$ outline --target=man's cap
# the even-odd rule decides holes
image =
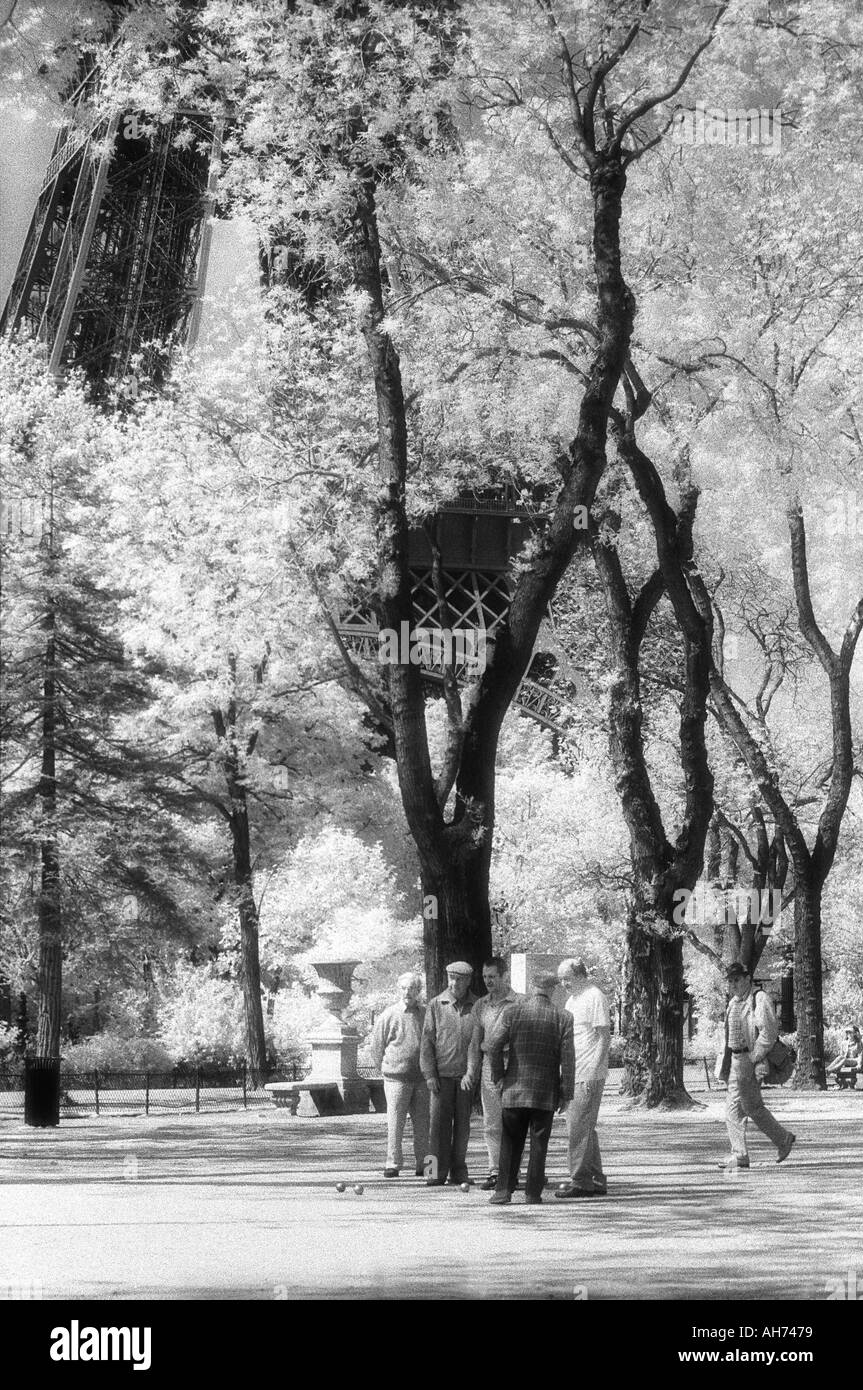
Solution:
[[[471,976],[473,975],[473,967],[468,963],[464,961],[456,961],[446,966],[446,971],[448,975],[450,973]]]
[[[728,968],[726,972],[726,979],[731,980],[741,978],[749,978],[749,973],[743,965],[738,962],[734,962]]]

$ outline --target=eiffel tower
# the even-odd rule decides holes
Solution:
[[[222,128],[195,110],[180,110],[161,122],[134,112],[103,113],[94,104],[101,75],[92,64],[67,97],[64,122],[57,136],[0,323],[0,334],[30,333],[44,343],[51,371],[81,370],[94,400],[109,404],[163,380],[176,347],[195,343],[210,251]],[[507,611],[510,595],[509,566],[535,523],[506,488],[481,496],[469,494],[444,507],[435,519],[444,588],[454,630],[491,637]],[[532,666],[517,695],[516,707],[559,736],[569,727],[574,685],[560,678],[561,656],[546,620]],[[433,635],[440,627],[428,530],[416,527],[409,539],[415,629]],[[366,609],[360,606],[339,616],[339,636],[358,658],[377,661],[377,628]],[[429,686],[441,686],[444,666],[433,645],[422,661]]]
[[[83,372],[94,400],[108,400],[120,389],[135,393],[138,383],[158,384],[167,369],[171,348],[195,339],[210,247],[216,171],[221,139],[219,127],[193,110],[181,110],[161,123],[132,112],[94,115],[93,100],[100,80],[97,67],[85,74],[66,100],[63,125],[57,136],[0,323],[0,333],[28,332],[44,343],[52,372],[75,367]]]

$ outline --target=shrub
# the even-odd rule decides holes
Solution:
[[[8,1065],[19,1060],[20,1056],[17,1045],[18,1039],[17,1030],[4,1023],[0,1022],[0,1065]]]
[[[146,1037],[128,1038],[119,1036],[110,1031],[100,1033],[65,1046],[62,1055],[62,1062],[64,1069],[77,1072],[94,1071],[146,1071],[169,1070],[172,1065],[172,1059],[160,1040]]]
[[[198,1065],[206,1063],[231,1066],[242,1061],[246,1052],[242,993],[236,981],[220,979],[210,967],[197,967],[178,964],[171,980],[170,992],[163,996],[159,1012],[158,1038],[172,1061]]]

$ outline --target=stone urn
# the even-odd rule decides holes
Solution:
[[[324,1006],[337,1022],[344,1028],[343,1015],[350,1001],[353,991],[352,980],[353,972],[361,962],[357,960],[331,960],[311,963],[319,978],[317,993]]]
[[[309,1038],[312,1051],[311,1072],[303,1081],[297,1112],[300,1116],[334,1113],[364,1113],[368,1111],[370,1095],[368,1085],[358,1076],[357,1059],[359,1036],[354,1028],[344,1022],[343,1016],[352,996],[352,975],[360,962],[356,960],[324,960],[311,963],[319,978],[318,995],[330,1016]]]

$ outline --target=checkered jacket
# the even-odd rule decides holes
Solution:
[[[493,1081],[503,1080],[502,1105],[554,1111],[561,1103],[572,1099],[574,1087],[573,1019],[570,1013],[555,1006],[545,994],[534,993],[503,1010],[490,1040],[488,1049]],[[506,1064],[502,1053],[509,1048]]]

